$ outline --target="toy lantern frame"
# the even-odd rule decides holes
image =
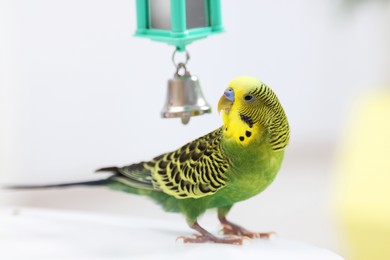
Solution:
[[[220,0],[136,0],[137,22],[137,28],[134,36],[150,38],[152,40],[164,42],[176,46],[177,51],[184,51],[187,45],[196,40],[204,38],[212,34],[223,32],[224,30],[221,19],[221,9]]]

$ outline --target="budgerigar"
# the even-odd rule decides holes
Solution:
[[[109,171],[113,174],[107,179],[99,181],[74,184],[50,185],[40,187],[51,187],[81,185],[106,185],[113,189],[135,194],[148,196],[162,206],[166,211],[183,213],[190,227],[200,233],[193,237],[181,237],[184,242],[195,243],[207,242],[241,244],[244,238],[268,237],[269,233],[261,233],[251,232],[227,220],[226,216],[234,204],[257,195],[270,185],[274,179],[281,166],[285,149],[288,144],[290,131],[288,121],[284,111],[276,95],[267,85],[252,77],[238,77],[231,81],[219,101],[218,109],[222,114],[223,126],[191,142],[172,152],[163,154],[151,160],[122,167],[110,167],[97,170],[99,172]],[[223,228],[224,237],[215,236],[204,229],[197,222],[198,217],[210,208],[217,208],[218,216]]]

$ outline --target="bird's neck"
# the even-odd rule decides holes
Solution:
[[[240,113],[231,111],[229,114],[223,113],[223,122],[224,120],[223,132],[225,139],[236,143],[240,146],[245,147],[249,146],[270,145],[272,149],[277,151],[282,150],[286,147],[289,141],[289,124],[282,108],[280,106],[280,109],[270,110],[266,113],[266,118],[259,120],[255,120]]]
[[[223,131],[224,136],[226,140],[232,141],[240,145],[240,146],[247,147],[248,145],[252,145],[261,142],[262,137],[264,133],[264,129],[259,124],[255,124],[248,119],[243,117],[238,114],[234,115],[228,115],[224,114],[223,117],[224,122]]]

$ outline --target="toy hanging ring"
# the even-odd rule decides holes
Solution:
[[[181,63],[185,65],[187,64],[189,59],[190,59],[190,56],[188,51],[185,51],[185,61],[183,62],[178,62],[178,64],[175,60],[175,56],[177,52],[177,51],[176,49],[173,53],[172,57],[172,61],[176,68],[178,67],[180,63]]]

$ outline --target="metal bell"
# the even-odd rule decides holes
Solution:
[[[186,67],[184,63],[180,63],[177,65],[177,69],[173,79],[168,80],[168,87],[165,105],[164,106],[161,112],[161,116],[164,118],[173,118],[180,117],[183,124],[187,124],[189,121],[191,116],[195,116],[200,115],[207,113],[211,113],[211,108],[203,96],[198,78],[196,76],[192,76]],[[183,72],[181,76],[180,73],[183,69],[184,73]]]

